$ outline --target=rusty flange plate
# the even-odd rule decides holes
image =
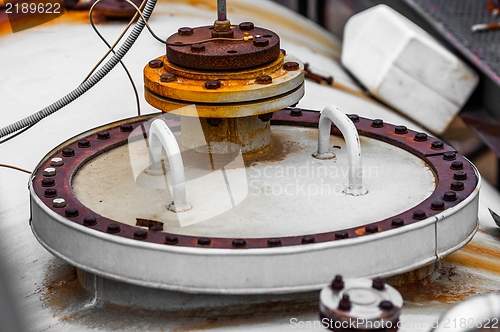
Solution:
[[[169,61],[177,65],[189,68],[205,70],[232,70],[249,68],[265,64],[274,60],[279,56],[280,50],[280,40],[277,34],[267,29],[255,27],[250,22],[231,27],[231,31],[234,39],[240,39],[250,35],[254,36],[254,41],[222,41],[208,42],[191,47],[166,45],[166,54]],[[226,37],[223,33],[219,35],[215,34],[213,26],[203,26],[205,27],[190,28],[186,27],[180,28],[178,32],[167,39],[168,43],[192,43],[212,38],[214,32],[216,37]]]
[[[478,179],[471,163],[450,146],[430,136],[415,140],[421,134],[407,129],[403,134],[396,133],[394,125],[384,124],[380,127],[373,127],[373,121],[358,117],[355,124],[360,134],[393,144],[423,159],[436,175],[436,190],[420,204],[409,210],[388,219],[376,221],[370,224],[377,229],[367,233],[366,226],[340,230],[333,232],[292,237],[279,238],[279,246],[292,246],[341,240],[347,238],[356,238],[393,230],[398,227],[407,226],[436,215],[461,203],[476,189]],[[109,224],[118,224],[120,229],[114,236],[134,239],[134,232],[140,229],[98,215],[79,202],[72,190],[72,179],[75,172],[99,154],[126,143],[133,128],[144,125],[146,119],[127,124],[125,130],[123,126],[108,126],[109,138],[101,139],[96,131],[88,136],[83,136],[60,148],[52,154],[37,168],[33,182],[33,189],[36,194],[48,208],[63,217],[67,217],[69,209],[74,212],[69,220],[84,226],[84,219],[89,216],[96,216],[96,224],[87,227],[107,234]],[[318,112],[298,111],[300,115],[290,115],[290,110],[277,111],[271,121],[273,125],[318,126]],[[234,246],[232,238],[213,238],[207,248],[224,248],[231,249],[266,248],[270,247],[269,241],[277,239],[259,238],[245,239],[245,246]],[[200,247],[198,237],[193,236],[175,235],[178,240],[174,246]],[[173,235],[160,232],[148,232],[147,238],[140,241],[165,245],[166,237]],[[53,207],[53,198],[63,198],[67,205],[63,207]],[[51,166],[51,158],[63,158],[64,164],[60,166]],[[44,169],[52,167],[56,169],[56,175],[44,176]],[[336,128],[332,127],[332,134],[340,135]],[[91,145],[81,145],[82,141]],[[75,208],[79,212],[74,215]],[[51,194],[47,196],[47,189]]]

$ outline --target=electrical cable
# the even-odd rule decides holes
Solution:
[[[10,165],[6,164],[0,164],[0,167],[3,167],[12,169],[24,172],[29,174],[33,173],[31,171],[15,166]]]
[[[116,52],[111,59],[106,62],[100,69],[87,80],[65,96],[47,107],[27,117],[12,124],[0,129],[0,138],[16,132],[37,123],[46,117],[56,112],[71,103],[89,90],[107,75],[125,55],[130,49],[137,39],[142,31],[154,8],[157,0],[147,0],[144,10],[144,14],[139,19],[125,41]]]

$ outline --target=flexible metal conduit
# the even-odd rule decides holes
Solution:
[[[322,110],[319,122],[318,139],[318,152],[312,155],[318,159],[331,159],[335,157],[335,154],[329,151],[331,124],[334,123],[341,132],[346,143],[349,169],[349,175],[348,186],[345,191],[346,194],[356,196],[364,195],[368,192],[362,184],[362,174],[361,151],[359,136],[356,128],[353,123],[346,114],[341,111],[337,106],[329,105]]]
[[[27,117],[12,124],[0,129],[0,138],[13,133],[38,122],[66,106],[81,96],[89,90],[110,72],[126,54],[135,42],[145,26],[145,22],[140,18],[139,18],[133,29],[122,45],[116,52],[109,61],[106,62],[97,72],[75,89],[65,96],[47,107]],[[148,20],[152,13],[157,0],[147,0],[143,13],[144,17]]]

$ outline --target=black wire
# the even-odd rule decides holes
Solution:
[[[23,129],[12,135],[7,138],[0,141],[0,144],[2,144],[14,138],[28,130],[33,127],[36,123],[34,123],[27,127],[26,127]]]

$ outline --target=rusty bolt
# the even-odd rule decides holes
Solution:
[[[165,236],[165,243],[171,245],[177,244],[179,241],[178,242],[178,237],[174,235],[170,234],[169,234]]]
[[[311,235],[307,235],[302,237],[302,244],[307,244],[314,243],[315,241],[315,237]]]
[[[258,77],[257,76],[256,83],[259,84],[271,84],[272,82],[272,77],[268,75],[262,75]]]
[[[385,281],[381,278],[374,278],[372,282],[372,288],[379,290],[384,290],[385,286]]]
[[[345,239],[349,237],[349,234],[345,231],[338,231],[340,232],[335,232],[335,238],[338,239]]]
[[[75,153],[74,149],[70,148],[64,148],[62,151],[62,156],[65,157],[71,157],[75,155]]]
[[[291,110],[290,113],[290,115],[294,117],[298,117],[303,115],[303,112],[300,110]]]
[[[210,245],[211,241],[211,239],[210,238],[202,237],[203,238],[199,238],[197,242],[198,244],[199,245],[206,246]]]
[[[449,161],[455,160],[456,158],[456,153],[454,152],[445,152],[443,155],[443,159]]]
[[[420,220],[422,220],[426,218],[426,214],[425,211],[421,210],[416,210],[414,211],[413,212],[413,219]]]
[[[394,218],[391,222],[391,226],[397,228],[395,227],[400,227],[404,225],[404,219],[400,218]]]
[[[253,45],[257,47],[265,47],[269,45],[269,40],[265,38],[261,37],[258,37],[253,40]]]
[[[407,127],[405,126],[396,126],[395,129],[395,133],[398,134],[404,134],[408,133]]]
[[[342,298],[339,303],[338,309],[342,311],[350,311],[351,307],[351,303],[349,297],[349,295],[345,294],[343,294]]]
[[[66,201],[62,198],[55,198],[52,202],[52,206],[55,208],[61,208],[66,206],[67,205]]]
[[[280,49],[280,51],[285,57],[287,53],[285,49]]]
[[[57,190],[53,188],[47,188],[46,190],[45,188],[44,196],[48,198],[52,198],[57,196]]]
[[[148,64],[150,68],[161,68],[163,65],[163,61],[159,60],[150,60]]]
[[[239,24],[239,26],[240,30],[245,31],[250,31],[254,29],[254,24],[251,22],[243,22]]]
[[[378,227],[375,225],[369,225],[365,227],[365,232],[368,233],[377,233],[378,231]]]
[[[79,215],[79,211],[75,208],[67,208],[65,211],[65,216],[70,218],[75,217],[77,217]]]
[[[391,301],[385,300],[380,302],[379,307],[381,309],[384,311],[389,311],[393,309],[394,307],[393,303]]]
[[[55,183],[54,179],[48,178],[43,178],[41,182],[42,187],[51,187],[55,185]]]
[[[148,233],[147,231],[143,229],[140,229],[135,231],[133,237],[135,238],[133,239],[143,240],[147,238],[148,237]]]
[[[415,134],[414,140],[418,142],[422,142],[427,140],[427,134],[425,133],[419,133]]]
[[[283,65],[283,69],[289,71],[295,71],[299,69],[299,64],[297,62],[293,62],[289,61],[290,62],[285,62]]]
[[[272,239],[268,239],[268,246],[274,247],[279,246],[281,246],[281,239],[277,238],[270,238]]]
[[[448,191],[444,193],[443,199],[446,201],[455,201],[457,198],[457,196],[455,192],[451,191]]]
[[[246,241],[243,239],[235,239],[232,241],[232,245],[235,247],[244,247],[246,245]]]
[[[98,132],[97,137],[97,139],[104,140],[109,139],[110,137],[110,133],[107,131],[101,131],[103,132]]]
[[[91,142],[89,140],[85,139],[82,139],[78,141],[78,147],[81,148],[87,148],[91,146]]]
[[[120,125],[120,131],[123,132],[131,132],[133,130],[133,126],[130,124],[124,124]]]
[[[43,171],[43,176],[47,177],[51,177],[56,175],[56,169],[52,167],[48,168],[45,168]]]
[[[439,210],[444,210],[445,207],[444,202],[438,201],[433,201],[431,204],[431,209],[434,210],[441,211]]]
[[[107,232],[112,234],[120,232],[121,229],[119,224],[114,223],[107,225]]]
[[[217,127],[218,126],[222,123],[222,119],[220,118],[207,118],[206,120],[207,124],[208,124],[213,127]]]
[[[453,178],[455,180],[466,180],[467,178],[467,173],[466,173],[462,171],[459,171],[454,173]]]
[[[458,191],[464,190],[464,183],[459,181],[454,181],[456,182],[452,182],[450,188],[451,186],[451,190]]]
[[[379,119],[374,119],[372,122],[371,127],[376,128],[380,128],[384,127],[384,123],[383,120]]]
[[[454,170],[459,170],[463,169],[463,162],[461,161],[455,161],[451,164],[450,168]]]
[[[93,226],[97,224],[97,220],[95,216],[93,215],[89,215],[84,218],[83,223],[86,226]]]
[[[360,121],[360,119],[358,115],[356,114],[348,114],[349,119],[354,123],[356,123]]]
[[[63,159],[59,157],[55,157],[57,158],[52,158],[51,161],[50,165],[53,166],[60,166],[64,165]]]
[[[331,283],[331,288],[336,291],[339,291],[343,289],[345,284],[344,283],[343,279],[341,275],[336,275],[334,279]]]
[[[193,28],[189,27],[182,27],[178,29],[178,34],[182,36],[188,36],[193,35],[194,31]]]
[[[172,82],[176,80],[176,76],[170,73],[165,73],[167,74],[162,74],[160,77],[160,81],[165,83],[166,82]]]
[[[439,141],[435,141],[431,143],[431,148],[435,150],[443,149],[444,147],[444,146],[443,142]]]
[[[262,122],[266,122],[271,121],[269,120],[273,117],[273,113],[271,112],[272,113],[267,113],[258,115],[258,117]]]
[[[201,53],[205,51],[205,45],[203,44],[192,44],[190,48],[192,53]]]
[[[205,84],[204,85],[206,89],[208,89],[212,90],[217,89],[221,87],[221,82],[217,80],[212,80],[205,82]]]

